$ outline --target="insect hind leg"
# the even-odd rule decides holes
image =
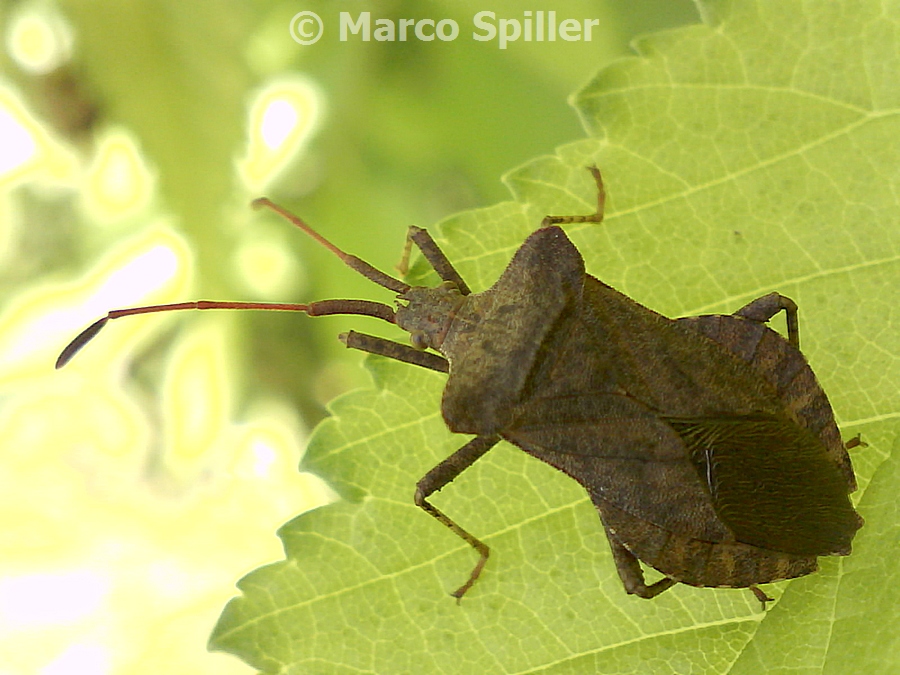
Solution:
[[[674,579],[666,577],[648,586],[646,585],[643,572],[638,558],[616,539],[615,535],[609,528],[605,528],[612,552],[617,571],[627,593],[646,599],[651,599],[670,588],[677,583]]]
[[[765,323],[772,319],[777,313],[783,310],[786,316],[788,339],[794,347],[799,348],[798,307],[793,300],[776,292],[773,292],[752,301],[733,314],[760,323]]]

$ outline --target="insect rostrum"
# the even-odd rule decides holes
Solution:
[[[523,243],[497,282],[485,292],[473,293],[424,229],[411,228],[409,235],[444,281],[436,288],[412,287],[335,248],[294,216],[263,200],[328,246],[354,269],[398,294],[398,309],[368,301],[332,300],[304,305],[275,305],[270,308],[321,314],[367,314],[393,322],[411,334],[412,347],[351,331],[341,337],[348,346],[449,374],[440,407],[449,430],[476,436],[424,476],[417,485],[414,502],[478,550],[478,563],[453,595],[460,599],[479,577],[489,556],[488,547],[427,501],[431,494],[444,487],[502,439],[571,476],[585,487],[599,512],[625,591],[649,599],[679,582],[695,586],[750,588],[764,599],[756,585],[815,572],[818,556],[849,554],[852,538],[863,522],[847,496],[856,488],[853,471],[827,398],[799,350],[796,304],[775,292],[757,299],[734,313],[672,320],[651,311],[585,272],[583,258],[558,224],[602,221],[604,196],[599,170],[590,168],[599,190],[597,214],[548,218]],[[118,310],[92,325],[62,353],[63,364],[111,318],[167,309],[268,308],[265,304],[204,302]],[[766,327],[766,322],[782,310],[788,318],[788,340]],[[660,571],[665,578],[647,586],[639,560]]]

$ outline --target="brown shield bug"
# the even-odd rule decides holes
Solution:
[[[350,331],[340,337],[348,346],[449,374],[442,401],[442,415],[450,431],[476,436],[418,481],[414,502],[475,548],[480,557],[465,582],[452,595],[460,599],[479,577],[490,553],[486,545],[428,502],[428,496],[444,487],[502,439],[571,476],[586,488],[599,512],[625,591],[649,599],[679,582],[695,586],[749,588],[762,600],[768,599],[756,585],[813,573],[819,556],[849,554],[854,533],[864,524],[847,497],[857,484],[828,400],[799,349],[796,304],[776,292],[759,298],[730,316],[716,315],[671,320],[644,307],[585,272],[583,258],[558,224],[602,221],[605,196],[599,169],[590,167],[598,188],[598,213],[586,216],[550,216],[525,240],[498,281],[486,291],[474,294],[425,230],[410,227],[409,236],[444,282],[436,288],[413,287],[338,249],[297,218],[265,199],[256,202],[285,216],[370,280],[399,294],[397,307],[363,300],[327,300],[303,305],[202,301],[115,310],[86,329],[62,351],[56,366],[62,366],[111,319],[142,313],[190,309],[273,309],[305,312],[310,315],[351,314],[375,316],[409,331],[412,346]],[[787,313],[788,340],[765,325],[780,311]],[[665,578],[647,586],[639,560],[661,572]]]

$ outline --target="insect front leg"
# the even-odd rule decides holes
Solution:
[[[624,546],[617,540],[614,533],[605,527],[606,534],[609,541],[617,571],[627,593],[636,595],[645,599],[651,599],[678,583],[673,579],[666,577],[648,586],[646,585],[643,572],[638,559]]]
[[[464,280],[443,252],[438,246],[427,230],[414,226],[410,226],[408,232],[401,260],[397,267],[403,275],[407,274],[412,243],[415,243],[426,259],[442,280],[454,283],[462,295],[469,295],[471,291]]]
[[[597,204],[597,209],[596,213],[588,215],[554,216],[547,216],[542,220],[541,227],[547,227],[551,225],[574,223],[594,222],[598,223],[602,222],[604,216],[605,202],[605,190],[601,174],[597,166],[593,166],[587,167],[594,179],[598,189]]]
[[[772,319],[779,311],[785,311],[789,341],[795,347],[799,349],[798,314],[798,307],[793,300],[776,292],[773,292],[752,301],[738,310],[733,314],[756,322],[765,323]]]
[[[411,346],[374,336],[353,331],[349,331],[338,336],[341,341],[349,348],[353,348],[358,350],[383,356],[440,372],[449,373],[449,363],[445,358],[433,353],[416,349]]]
[[[500,440],[499,436],[478,436],[469,442],[432,469],[418,482],[414,500],[416,504],[442,523],[472,546],[480,554],[480,558],[471,572],[467,581],[451,594],[458,602],[478,578],[486,563],[490,552],[488,546],[463,529],[446,515],[427,501],[428,497],[448,484],[488,451]]]

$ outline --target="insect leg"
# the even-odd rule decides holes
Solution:
[[[605,200],[605,190],[601,174],[597,166],[595,165],[587,167],[591,173],[596,183],[598,191],[597,202],[597,209],[596,213],[588,215],[556,216],[546,216],[542,221],[541,226],[545,227],[556,224],[594,222],[598,223],[602,222],[604,216]]]
[[[738,310],[733,314],[756,322],[765,323],[771,319],[780,311],[785,310],[789,342],[799,349],[798,314],[798,307],[794,301],[776,292],[773,292],[752,301]]]
[[[752,585],[748,587],[754,595],[761,604],[763,611],[765,611],[767,602],[772,602],[773,598],[769,596],[756,585]]]
[[[678,583],[673,579],[666,577],[648,586],[645,583],[643,572],[638,559],[616,539],[615,534],[605,527],[612,552],[617,571],[627,593],[636,595],[645,599],[651,599]]]
[[[489,556],[489,547],[463,529],[447,516],[427,501],[428,497],[448,484],[488,451],[500,440],[499,436],[477,436],[431,470],[418,482],[414,500],[416,504],[438,520],[478,551],[480,557],[465,583],[450,595],[460,600],[478,578]]]
[[[427,368],[440,372],[449,372],[449,363],[445,358],[433,353],[419,350],[407,345],[382,338],[352,331],[338,335],[341,341],[348,347],[375,354]]]
[[[442,280],[454,283],[463,295],[469,295],[471,291],[463,279],[443,252],[438,246],[427,230],[414,226],[409,226],[403,254],[398,268],[404,276],[408,270],[408,265],[412,242],[416,244],[426,259]]]

